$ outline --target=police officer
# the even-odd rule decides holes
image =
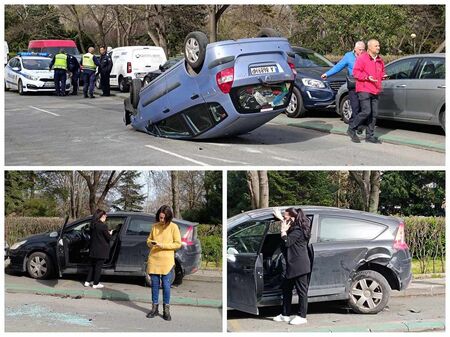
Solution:
[[[77,58],[72,55],[68,55],[68,66],[69,70],[72,74],[71,82],[73,90],[71,94],[72,95],[77,95],[78,91],[79,80],[80,74],[80,65],[77,59]]]
[[[54,68],[55,95],[60,96],[65,96],[66,79],[68,66],[68,57],[64,49],[60,49],[58,53],[54,56],[50,64],[50,68]]]
[[[88,53],[84,54],[82,58],[82,63],[83,69],[82,67],[84,85],[83,90],[84,98],[88,98],[88,88],[89,90],[89,98],[95,98],[94,93],[95,75],[97,66],[101,65],[97,57],[93,55],[94,47],[88,47]]]
[[[100,48],[100,65],[99,67],[101,88],[103,93],[102,92],[101,96],[110,96],[110,75],[112,68],[113,63],[111,58],[108,54],[105,47],[103,46],[101,47]]]

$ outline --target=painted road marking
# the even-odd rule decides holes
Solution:
[[[46,110],[38,108],[33,106],[29,106],[29,107],[42,112],[55,116],[59,117],[60,115]]]
[[[245,165],[247,165],[249,164],[245,162],[235,161],[219,158],[203,155],[195,154],[193,155],[195,156],[208,159],[219,161],[227,163],[233,163]]]
[[[153,146],[149,145],[145,145],[145,147],[158,151],[183,159],[187,161],[189,161],[202,166],[210,166],[210,165],[193,159],[183,156],[173,152],[158,148],[158,147]]]

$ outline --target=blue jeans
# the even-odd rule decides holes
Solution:
[[[83,72],[83,80],[84,84],[83,91],[84,96],[87,96],[89,90],[89,95],[92,96],[93,96],[94,92],[95,78],[95,71],[86,69],[84,69]]]
[[[170,293],[171,283],[173,276],[174,271],[172,267],[172,269],[168,274],[164,275],[154,274],[150,274],[151,278],[152,286],[152,303],[154,304],[158,304],[159,300],[159,291],[160,285],[162,282],[163,296],[163,303],[166,304],[170,304]]]

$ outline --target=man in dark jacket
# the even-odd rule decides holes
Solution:
[[[80,65],[77,59],[72,55],[68,55],[68,68],[69,70],[72,74],[71,82],[73,90],[72,91],[71,95],[77,95],[78,91],[80,72]]]
[[[102,46],[101,48],[100,46],[100,64],[99,68],[100,78],[101,88],[103,92],[100,96],[110,96],[110,74],[112,69],[112,65],[113,65],[111,57],[107,53],[106,48]]]

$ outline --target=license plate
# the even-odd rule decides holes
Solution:
[[[258,67],[254,67],[250,68],[250,71],[251,75],[257,75],[266,74],[277,73],[278,71],[277,66],[262,66]]]
[[[47,88],[54,88],[54,83],[50,82],[46,82],[45,84],[44,82],[44,87]]]

